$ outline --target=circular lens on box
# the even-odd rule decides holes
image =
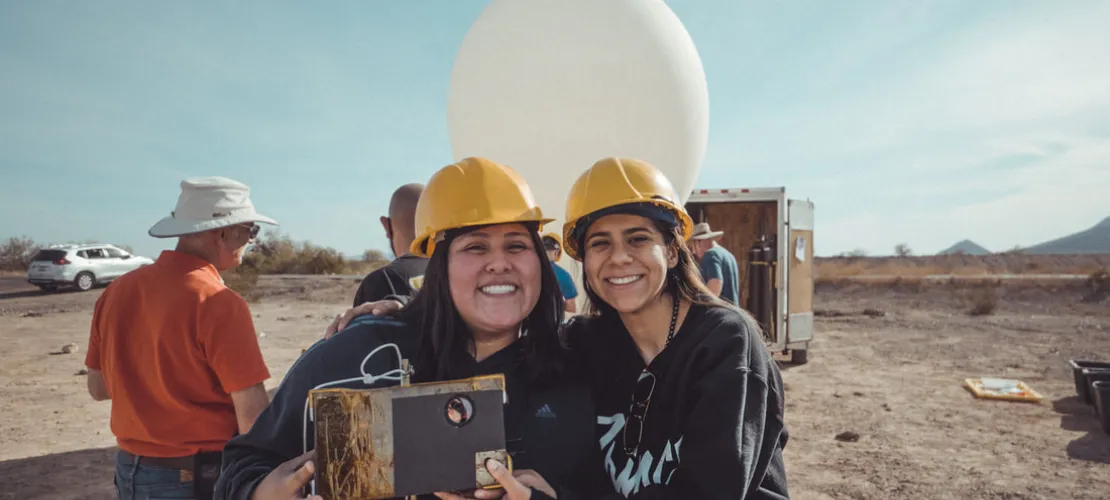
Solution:
[[[474,407],[473,403],[468,397],[461,395],[457,395],[449,399],[445,407],[445,415],[448,421],[453,425],[460,427],[472,420],[474,413]]]

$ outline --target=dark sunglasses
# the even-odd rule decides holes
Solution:
[[[640,374],[633,392],[633,397],[629,409],[626,423],[623,432],[624,449],[627,456],[633,459],[638,455],[638,447],[642,438],[643,426],[657,378],[650,372],[645,369]]]
[[[250,223],[246,224],[241,224],[237,226],[249,230],[250,239],[252,240],[256,239],[261,229],[260,225],[254,223]]]

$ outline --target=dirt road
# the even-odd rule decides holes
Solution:
[[[1110,492],[1110,439],[1098,429],[1091,408],[1075,402],[1068,358],[1110,359],[1110,303],[1080,304],[1076,290],[1034,288],[1003,292],[998,311],[990,316],[968,317],[959,295],[943,287],[898,291],[887,288],[852,286],[837,289],[821,288],[817,292],[818,332],[807,365],[784,368],[791,438],[785,454],[793,499],[1102,499]],[[114,443],[108,424],[109,404],[92,402],[86,392],[81,370],[91,308],[99,291],[0,297],[0,410],[5,415],[0,442],[0,477],[9,478],[0,498],[26,499],[111,498]],[[263,350],[273,373],[270,388],[282,377],[301,349],[316,339],[332,315],[344,309],[357,283],[353,280],[298,280],[266,280],[266,297],[253,308]],[[975,400],[960,384],[965,377],[994,376],[1021,378],[1047,397],[1041,405]],[[77,354],[53,354],[69,341],[81,346]]]

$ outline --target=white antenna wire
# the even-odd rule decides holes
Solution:
[[[381,345],[373,350],[365,357],[360,365],[360,372],[362,376],[328,382],[319,385],[310,390],[316,390],[337,385],[361,381],[366,385],[372,385],[381,380],[392,380],[402,382],[406,372],[403,368],[404,361],[399,347],[395,344],[391,343]],[[378,375],[371,375],[366,372],[366,364],[375,353],[390,346],[395,350],[397,357],[397,368]],[[306,396],[303,419],[302,453],[308,453],[307,445],[308,427],[310,419],[309,408],[310,399]],[[310,482],[312,494],[316,495],[315,482],[315,477]],[[315,421],[313,410],[311,421]]]

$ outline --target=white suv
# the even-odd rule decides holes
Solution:
[[[27,271],[27,281],[46,291],[56,291],[59,287],[73,286],[82,291],[86,291],[101,283],[107,283],[130,271],[153,263],[152,259],[131,254],[113,245],[107,244],[85,244],[81,245],[56,245],[39,250],[34,257]]]

